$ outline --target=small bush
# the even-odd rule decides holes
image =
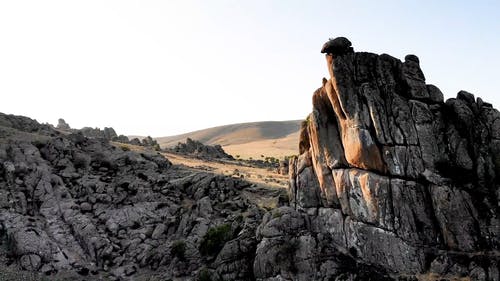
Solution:
[[[205,268],[201,269],[198,275],[198,281],[212,281],[211,275],[209,271]]]
[[[178,258],[180,260],[185,260],[185,250],[186,246],[184,241],[182,240],[178,240],[174,242],[171,249],[171,255]]]
[[[274,218],[278,218],[282,217],[283,214],[278,210],[277,209],[274,213],[273,211],[272,217]]]
[[[199,250],[201,254],[205,256],[208,255],[216,255],[222,248],[226,242],[232,238],[231,228],[231,224],[223,224],[218,226],[210,228],[204,236],[200,244]]]
[[[123,151],[130,151],[130,147],[129,147],[125,145],[121,145],[120,147],[122,150]]]

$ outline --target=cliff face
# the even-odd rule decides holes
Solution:
[[[437,87],[426,84],[417,56],[407,55],[404,62],[387,55],[353,52],[349,40],[332,40],[324,46],[330,77],[313,95],[313,110],[301,128],[300,156],[290,161],[290,196],[292,206],[297,210],[286,210],[282,216],[276,214],[265,218],[260,230],[263,239],[258,248],[254,267],[257,279],[270,280],[275,276],[297,280],[328,280],[342,273],[350,278],[364,280],[361,268],[369,268],[371,279],[397,278],[439,278],[469,277],[475,280],[499,280],[499,266],[500,130],[500,113],[490,105],[464,91],[459,92],[456,98],[443,102],[443,95]],[[265,267],[269,263],[279,264],[272,252],[287,245],[285,241],[294,241],[291,262],[296,266],[292,269],[288,266]],[[346,265],[346,260],[356,264],[357,271]]]

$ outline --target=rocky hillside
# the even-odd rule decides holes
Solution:
[[[56,127],[57,130],[66,134],[72,134],[79,133],[88,138],[98,139],[102,139],[106,141],[110,141],[146,147],[151,148],[157,151],[160,151],[160,146],[155,139],[150,136],[138,138],[137,137],[130,139],[124,135],[118,135],[112,127],[104,127],[104,129],[97,128],[85,127],[78,129],[71,128],[70,126],[64,119],[60,118]]]
[[[174,147],[167,150],[169,151],[186,155],[189,155],[205,159],[233,159],[233,157],[225,152],[220,145],[205,145],[198,141],[187,138],[186,142],[182,143],[180,142]]]
[[[257,241],[255,232],[264,212],[256,198],[282,198],[284,191],[257,188],[241,180],[174,166],[157,152],[138,153],[115,147],[104,139],[88,138],[80,134],[63,134],[28,118],[0,114],[0,221],[0,280],[162,280],[211,280],[212,276],[226,280],[253,280],[253,262]],[[26,275],[20,269],[35,273]]]
[[[198,140],[205,144],[211,145],[218,144],[223,146],[246,143],[266,139],[277,139],[285,137],[298,131],[299,130],[301,121],[297,120],[291,121],[279,121],[257,122],[234,124],[215,127],[187,133],[179,135],[156,138],[162,147],[174,147],[178,142],[182,142],[189,138]]]
[[[257,280],[499,280],[500,214],[500,113],[489,104],[463,90],[454,98],[444,102],[442,92],[435,86],[426,84],[417,56],[407,55],[404,62],[388,55],[354,52],[349,41],[344,38],[337,38],[324,45],[330,77],[313,95],[313,111],[302,125],[300,141],[300,156],[291,161],[290,184],[291,208],[278,209],[265,218],[257,233],[262,240],[257,248],[254,270]],[[356,267],[360,273],[340,273],[350,267]]]
[[[435,281],[499,281],[500,248],[500,113],[489,104],[464,91],[445,102],[439,88],[426,84],[416,56],[408,55],[403,62],[388,55],[354,52],[348,39],[338,38],[324,45],[330,75],[313,94],[313,111],[300,129],[299,156],[290,159],[288,201],[284,190],[257,187],[243,180],[175,165],[154,150],[131,151],[125,146],[116,147],[105,138],[87,138],[81,133],[64,133],[25,117],[0,114],[0,280],[164,280],[355,281],[372,280]]]

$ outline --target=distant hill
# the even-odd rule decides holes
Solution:
[[[179,135],[156,138],[161,147],[171,147],[177,145],[178,142],[185,142],[187,138],[200,141],[205,144],[212,145],[218,144],[222,146],[225,151],[234,156],[239,155],[243,158],[250,158],[259,159],[262,155],[266,156],[281,157],[298,153],[298,133],[300,126],[301,120],[294,120],[290,121],[274,121],[256,122],[236,124],[215,127],[196,131]]]

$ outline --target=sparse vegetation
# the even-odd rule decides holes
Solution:
[[[177,165],[183,165],[197,169],[198,169],[202,166],[210,167],[210,171],[238,178],[243,174],[245,179],[253,184],[270,186],[280,188],[285,188],[287,183],[288,175],[277,173],[277,167],[270,167],[269,164],[262,164],[264,161],[260,159],[255,161],[263,162],[261,163],[248,162],[248,160],[241,160],[229,162],[219,162],[215,161],[209,162],[177,154],[172,154],[167,152],[163,154],[173,163]],[[271,175],[280,181],[275,181],[263,180],[269,175]]]
[[[277,210],[273,212],[272,215],[273,218],[280,218],[283,214],[278,210]]]
[[[198,277],[198,281],[213,281],[211,277],[211,275],[208,269],[204,268],[200,270]]]
[[[231,224],[224,224],[210,228],[204,236],[201,242],[199,249],[201,254],[205,256],[210,255],[216,255],[222,248],[226,242],[232,238],[231,228]]]
[[[130,151],[130,147],[129,147],[126,145],[120,145],[120,147],[122,150],[123,151]]]
[[[176,257],[180,260],[185,260],[185,253],[186,245],[184,240],[177,240],[172,244],[171,253],[172,256]]]

